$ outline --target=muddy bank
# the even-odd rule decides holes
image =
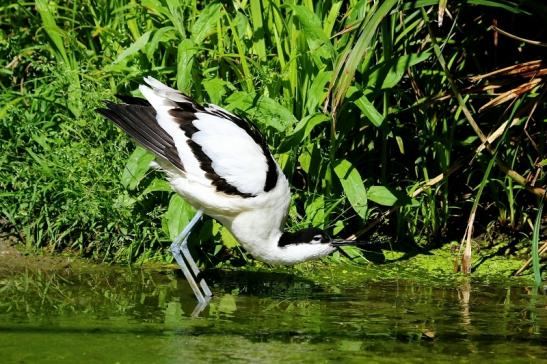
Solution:
[[[19,273],[26,270],[37,271],[57,271],[70,270],[76,268],[91,267],[91,264],[85,262],[78,258],[66,256],[57,256],[24,252],[23,249],[19,250],[16,241],[8,237],[0,237],[0,277]]]
[[[384,250],[382,254],[385,259],[383,263],[372,263],[364,259],[351,260],[328,257],[326,261],[313,261],[290,267],[274,267],[253,261],[239,268],[225,266],[220,269],[226,273],[230,272],[274,272],[302,277],[315,282],[330,282],[337,284],[343,281],[347,284],[352,285],[369,280],[382,280],[405,279],[423,282],[448,282],[467,278],[460,273],[454,273],[454,252],[448,247],[430,251],[426,254],[411,255]],[[94,263],[78,257],[69,255],[52,255],[45,252],[35,252],[27,251],[13,239],[0,236],[0,277],[6,277],[27,271],[42,272],[51,272],[69,274],[76,271],[115,270],[124,266]],[[512,277],[516,270],[523,265],[524,260],[502,256],[489,256],[488,252],[481,252],[475,256],[472,277],[481,280],[509,280],[526,284],[532,280],[527,270],[523,277]],[[152,268],[174,272],[178,270],[175,264],[151,265],[146,264],[134,268]],[[205,276],[218,269],[209,268],[204,271]]]

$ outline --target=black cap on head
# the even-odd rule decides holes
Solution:
[[[330,243],[332,239],[329,237],[330,236],[321,229],[312,227],[300,230],[294,233],[287,232],[283,233],[278,242],[278,246],[282,247],[293,244],[321,244]]]

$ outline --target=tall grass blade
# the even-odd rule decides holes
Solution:
[[[532,246],[532,264],[534,276],[534,283],[538,288],[542,283],[540,267],[539,250],[539,238],[541,227],[542,218],[542,214],[544,203],[545,198],[540,198],[539,201],[538,210],[533,229]]]
[[[213,3],[206,6],[200,13],[199,17],[192,27],[192,38],[195,44],[200,44],[209,36],[215,33],[218,21],[222,17],[223,9],[220,3]]]
[[[250,0],[250,6],[252,23],[253,31],[253,44],[252,48],[254,52],[260,59],[265,60],[267,55],[266,53],[265,36],[265,31],[263,19],[263,14],[264,14],[261,2],[261,0]]]
[[[64,62],[67,66],[70,64],[68,56],[66,52],[64,42],[63,35],[64,33],[62,29],[56,24],[55,19],[49,8],[48,4],[46,0],[36,0],[36,8],[42,20],[45,30],[53,44],[54,55]]]
[[[377,4],[371,9],[372,15],[368,17],[360,28],[360,34],[353,48],[347,50],[350,52],[344,55],[339,59],[339,63],[343,66],[340,73],[335,75],[336,80],[331,81],[331,84],[336,84],[333,93],[331,108],[334,114],[339,105],[346,95],[348,89],[355,75],[357,68],[362,62],[364,56],[371,44],[371,41],[376,33],[381,22],[384,18],[398,2],[398,0],[387,0]]]

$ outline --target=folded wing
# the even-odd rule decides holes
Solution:
[[[107,103],[107,108],[97,110],[118,125],[138,142],[161,159],[171,164],[179,171],[181,176],[193,182],[208,185],[225,194],[251,198],[270,191],[276,186],[278,179],[278,168],[261,134],[253,125],[242,119],[215,105],[201,106],[190,98],[148,76],[145,80],[148,85],[141,85],[140,90],[146,100],[126,97],[122,98],[123,104]]]

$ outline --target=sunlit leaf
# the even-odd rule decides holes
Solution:
[[[368,215],[367,193],[361,177],[359,173],[350,162],[346,160],[342,160],[334,168],[335,172],[339,179],[348,200],[354,209],[362,219],[366,219]]]
[[[154,178],[148,185],[145,190],[141,193],[139,197],[141,198],[152,192],[169,192],[173,191],[172,187],[168,181],[164,179]]]
[[[383,116],[365,96],[361,96],[358,100],[355,101],[355,105],[359,107],[359,108],[365,116],[374,126],[379,127],[381,126],[384,120]]]
[[[330,120],[325,114],[314,114],[308,116],[300,121],[296,126],[293,132],[288,135],[282,142],[276,151],[281,152],[285,152],[297,146],[308,137],[309,137],[312,130],[317,126]]]
[[[392,206],[396,203],[398,199],[396,195],[388,188],[384,186],[372,186],[367,190],[367,195],[368,199],[381,205],[386,206]]]
[[[202,80],[202,84],[206,91],[212,104],[220,104],[221,99],[225,95],[227,82],[219,78],[212,78],[214,79]]]
[[[332,109],[336,110],[338,106],[345,97],[348,89],[355,75],[357,68],[362,62],[366,52],[370,45],[372,39],[377,32],[377,28],[382,20],[398,2],[397,0],[386,0],[378,3],[377,7],[372,11],[370,16],[360,29],[360,33],[358,38],[354,45],[349,45],[344,52],[339,58],[339,63],[336,68],[341,71],[334,74],[335,80],[331,81],[331,84],[336,83],[333,96],[332,105]]]
[[[38,0],[34,3],[36,4],[36,9],[40,15],[43,23],[44,29],[51,40],[53,44],[54,55],[58,57],[67,64],[70,63],[65,49],[63,37],[63,32],[61,28],[56,24],[55,19],[48,6],[48,2],[44,0]]]
[[[296,119],[292,113],[286,108],[271,98],[241,91],[242,92],[235,92],[227,98],[228,108],[235,110],[241,110],[251,118],[262,124],[273,128],[279,131],[285,131],[290,126],[296,124]]]
[[[206,38],[216,30],[217,23],[222,15],[222,7],[220,3],[213,3],[206,6],[200,13],[199,17],[192,27],[192,38],[195,43],[198,44],[202,43],[205,38]]]
[[[151,32],[152,31],[148,31],[140,36],[140,37],[126,49],[121,53],[120,53],[116,59],[113,63],[116,64],[137,53],[147,45]]]
[[[312,200],[305,208],[307,218],[311,220],[311,225],[317,227],[323,227],[324,223],[325,215],[325,204],[324,197],[321,195]]]
[[[222,227],[220,231],[221,231],[222,244],[228,248],[233,248],[238,245],[238,243],[236,239],[232,234],[226,227]]]
[[[166,219],[169,235],[172,242],[187,225],[195,214],[195,209],[189,204],[178,194],[173,194],[170,200],[168,208],[163,218]]]
[[[146,54],[148,59],[152,60],[157,49],[160,43],[166,43],[177,38],[174,27],[170,26],[166,26],[159,29],[155,31],[152,37],[146,46]]]
[[[332,71],[324,71],[322,70],[317,73],[313,80],[311,85],[308,90],[307,95],[306,106],[307,110],[311,113],[315,112],[317,107],[324,101],[327,94],[327,88],[326,86],[332,74]]]
[[[311,52],[316,52],[323,57],[330,57],[333,55],[334,49],[328,36],[324,32],[321,22],[317,15],[304,6],[300,5],[292,5],[291,8],[303,29],[303,34],[305,37]]]
[[[122,185],[131,190],[135,189],[146,173],[149,170],[151,161],[154,159],[154,155],[149,152],[141,147],[137,146],[129,158],[124,169],[121,177],[121,181]]]
[[[417,64],[422,62],[431,56],[431,53],[427,52],[422,52],[424,53],[416,54],[404,55],[396,59],[392,59],[388,61],[378,65],[372,69],[368,76],[368,80],[367,82],[370,87],[385,89],[394,87],[402,78],[407,69]]]
[[[178,89],[185,92],[189,92],[191,88],[193,82],[192,73],[192,69],[194,61],[194,57],[196,52],[193,41],[190,39],[185,39],[180,43],[178,47],[177,60],[177,85]]]
[[[265,59],[266,57],[265,33],[263,21],[263,11],[261,3],[261,0],[250,0],[250,5],[251,15],[253,30],[253,49],[255,54],[261,59]]]

